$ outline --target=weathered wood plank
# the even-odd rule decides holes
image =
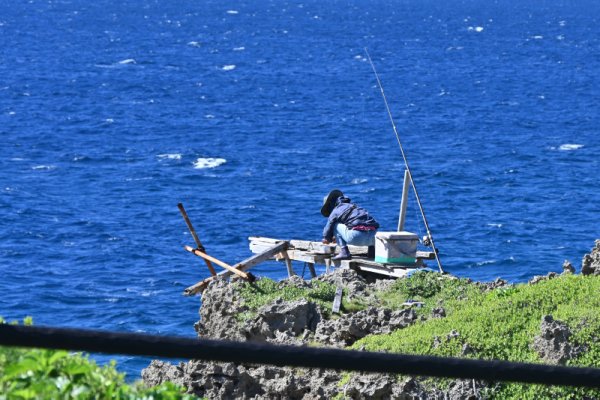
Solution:
[[[285,261],[288,273],[288,277],[292,277],[292,276],[296,275],[294,271],[292,266],[292,262],[286,250],[280,253],[283,257]]]
[[[315,264],[313,263],[307,263],[310,273],[312,278],[316,278],[317,276],[315,269]]]
[[[196,233],[184,207],[182,203],[178,203],[178,207],[187,226],[196,244],[198,249],[204,250],[204,247]],[[205,263],[211,274],[211,275],[215,276],[216,272],[210,261],[204,258]]]
[[[342,287],[337,286],[336,291],[332,307],[332,312],[335,313],[339,313],[341,305],[342,295],[343,292]]]
[[[435,254],[434,252],[424,251],[417,251],[416,257],[417,259],[428,260],[434,260],[435,258]]]
[[[376,267],[372,266],[358,266],[357,269],[361,271],[370,272],[390,277],[401,278],[406,277],[412,269],[392,269],[391,271]]]
[[[330,261],[333,254],[320,254],[308,250],[309,247],[314,248],[324,245],[319,242],[296,240],[290,240],[288,254],[291,260],[315,264],[325,264],[328,270],[333,265],[343,268],[349,268],[349,266],[338,261],[334,262]],[[389,269],[418,268],[423,266],[423,260],[431,260],[435,259],[435,253],[426,251],[417,251],[416,258],[417,262],[412,266],[389,264],[384,265]],[[249,237],[251,251],[255,253],[261,252],[277,241],[277,239],[262,237]],[[367,246],[349,246],[351,253],[355,257],[352,261],[358,260],[371,266],[383,266],[384,264],[380,264],[362,257],[367,254]]]
[[[239,270],[230,265],[207,254],[197,249],[195,249],[189,246],[184,246],[185,250],[218,265],[248,281],[254,281],[253,276],[248,273]]]
[[[306,250],[306,251],[318,254],[330,254],[334,253],[336,248],[335,244],[325,244],[321,242],[312,241],[296,240],[290,240],[290,244],[293,248],[301,250]]]
[[[273,245],[265,251],[259,254],[254,255],[234,265],[233,268],[243,271],[251,268],[271,258],[275,255],[286,249],[287,249],[288,243],[284,241],[281,241]],[[189,287],[184,290],[184,295],[188,296],[196,294],[203,291],[207,287],[210,282],[216,278],[212,276]],[[232,275],[232,272],[226,270],[217,274],[217,276],[228,276]]]
[[[291,239],[293,240],[289,240],[290,245],[290,249],[303,250],[319,254],[328,254],[333,253],[336,248],[339,252],[339,247],[336,247],[335,244],[323,244],[322,242]],[[263,237],[249,237],[250,244],[251,248],[260,248],[263,246],[281,241],[278,239]],[[368,248],[365,246],[354,246],[350,245],[349,249],[352,254],[366,254]]]

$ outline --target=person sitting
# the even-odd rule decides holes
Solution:
[[[344,196],[343,192],[335,188],[324,198],[321,210],[321,214],[328,219],[323,231],[323,236],[322,243],[327,244],[334,242],[334,236],[341,250],[339,254],[331,259],[334,260],[348,260],[352,258],[347,245],[364,246],[368,246],[368,258],[374,258],[375,249],[374,247],[376,230],[379,228],[379,223],[364,209],[351,202],[350,198]]]

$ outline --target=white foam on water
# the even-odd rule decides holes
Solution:
[[[351,183],[357,185],[355,184],[360,184],[368,182],[368,179],[360,178],[354,178],[351,182]]]
[[[233,51],[244,51],[245,49],[245,47],[243,46],[239,46],[241,47],[237,47],[233,48]]]
[[[195,169],[200,169],[215,168],[227,162],[227,160],[222,158],[198,158],[193,164]]]
[[[477,261],[476,266],[482,266],[487,265],[494,264],[498,261],[496,260],[483,260],[485,261],[478,262]]]
[[[488,223],[487,226],[498,228],[500,228],[504,225],[501,223]]]
[[[570,151],[577,150],[584,147],[584,145],[580,144],[561,144],[558,149],[562,151]]]
[[[536,35],[531,37],[536,40],[540,40],[544,38],[543,37],[542,35]]]
[[[474,31],[479,33],[483,31],[485,29],[481,26],[480,26],[472,27],[474,26],[470,26],[466,29],[469,31]]]
[[[201,45],[201,43],[196,41],[191,41],[186,44],[193,47],[200,47]]]
[[[177,160],[181,160],[182,156],[181,154],[177,153],[167,153],[163,154],[160,154],[156,156],[160,159]]]
[[[52,165],[39,165],[31,167],[33,168],[31,169],[35,170],[52,170],[56,169],[56,166]]]
[[[123,65],[132,64],[136,64],[136,60],[134,59],[125,59],[120,61],[117,63]]]
[[[235,10],[227,10],[226,13],[231,15],[235,15],[239,14],[239,11]]]
[[[230,71],[235,69],[236,67],[236,65],[232,65],[234,64],[230,65],[226,65],[221,68],[224,71]]]

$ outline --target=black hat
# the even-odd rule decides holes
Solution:
[[[321,213],[324,217],[328,217],[331,213],[336,200],[341,196],[343,196],[343,192],[337,189],[333,189],[328,195],[324,197],[323,202],[322,208],[321,209]]]

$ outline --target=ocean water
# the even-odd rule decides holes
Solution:
[[[182,297],[182,289],[208,276],[204,263],[181,248],[194,243],[175,205],[182,201],[209,253],[231,264],[250,256],[247,239],[249,235],[319,240],[324,221],[319,212],[322,196],[335,187],[372,212],[386,231],[396,229],[404,165],[364,48],[368,48],[379,72],[445,269],[452,274],[477,280],[507,279],[516,283],[560,268],[565,258],[577,265],[600,235],[599,145],[600,63],[600,3],[593,1],[362,1],[165,1],[3,0],[0,6],[0,315],[10,320],[32,315],[36,324],[193,336],[193,324],[198,318],[199,298]],[[100,361],[116,357],[120,368],[135,379],[148,358],[96,356]],[[415,201],[411,196],[406,229],[425,235]],[[285,266],[272,262],[252,270],[256,275],[283,278]]]

